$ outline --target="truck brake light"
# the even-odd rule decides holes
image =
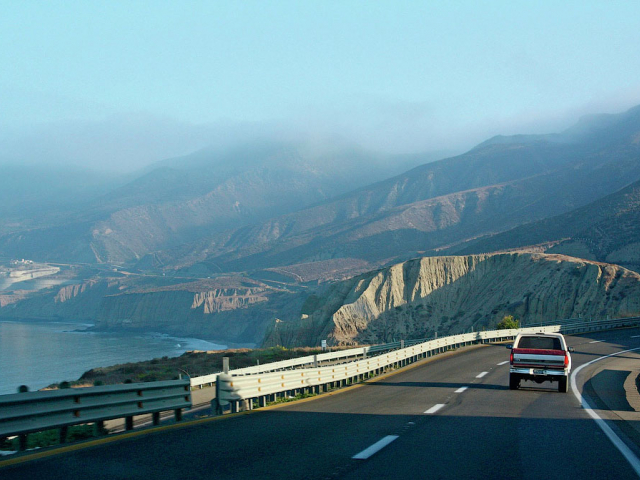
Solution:
[[[569,357],[567,353],[565,353],[564,362],[564,366],[567,367],[568,367],[569,363]]]
[[[510,365],[513,365],[514,356],[513,351],[513,349],[510,354]]]

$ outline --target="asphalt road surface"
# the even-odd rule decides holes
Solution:
[[[430,478],[587,479],[619,479],[638,478],[632,467],[583,407],[573,393],[557,393],[557,383],[522,382],[520,391],[508,390],[508,351],[501,344],[464,349],[451,355],[442,355],[402,372],[344,391],[305,401],[168,430],[81,449],[0,469],[0,479],[296,479]],[[596,408],[625,412],[617,416],[611,412],[601,412],[618,435],[637,442],[632,425],[634,414],[621,393],[624,367],[640,364],[640,357],[631,352],[584,367],[575,380],[578,388]],[[574,369],[601,356],[640,347],[640,329],[627,329],[566,338],[576,350],[572,357]],[[633,443],[630,448],[639,456],[640,452]]]

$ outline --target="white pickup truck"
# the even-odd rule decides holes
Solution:
[[[571,357],[572,347],[568,347],[562,334],[556,333],[522,333],[517,336],[512,345],[506,345],[511,350],[510,363],[509,386],[512,391],[519,388],[521,380],[530,380],[540,383],[558,381],[558,392],[568,392],[568,381],[571,368]]]

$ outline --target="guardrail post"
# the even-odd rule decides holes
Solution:
[[[133,416],[129,416],[125,417],[125,430],[132,430],[133,428]]]
[[[96,436],[105,435],[103,434],[108,433],[105,430],[104,421],[97,421],[95,424]]]
[[[313,356],[313,366],[314,368],[318,368],[318,356],[319,355],[315,354]]]
[[[27,448],[27,434],[22,434],[20,435],[19,436],[19,450],[21,451],[25,451]]]
[[[212,408],[215,401],[215,414],[218,415],[222,415],[223,413],[223,408],[220,402],[220,385],[221,383],[219,379],[217,379],[215,385],[215,397],[212,401]]]
[[[159,425],[160,421],[160,412],[154,412],[152,415],[152,422],[154,426],[155,426]]]
[[[229,357],[223,357],[223,373],[228,374],[229,372]]]
[[[178,422],[182,420],[182,409],[179,408],[174,410],[175,418],[176,422]]]
[[[61,444],[66,443],[68,428],[67,426],[64,426],[59,429],[59,443]]]

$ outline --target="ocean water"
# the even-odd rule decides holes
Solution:
[[[179,338],[161,334],[135,334],[91,332],[86,330],[92,325],[61,322],[36,322],[0,321],[0,395],[15,393],[19,385],[27,385],[33,391],[57,382],[76,380],[86,371],[92,368],[109,366],[122,363],[148,360],[165,356],[178,356],[189,350],[213,350],[226,348],[226,346],[195,338]]]

